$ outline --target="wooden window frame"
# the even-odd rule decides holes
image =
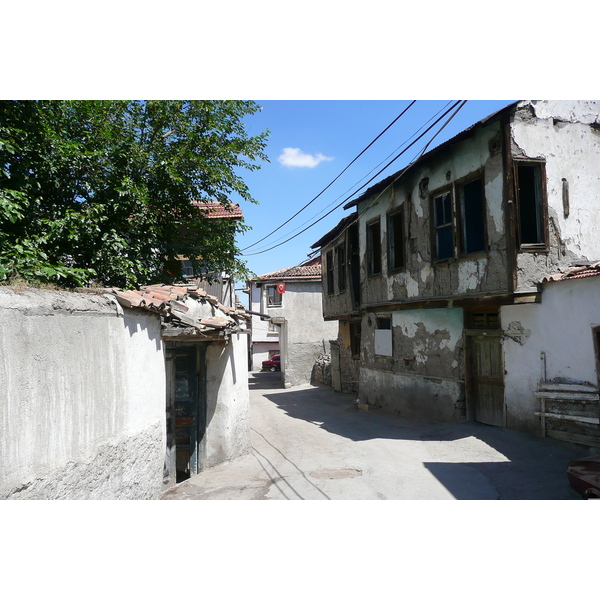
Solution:
[[[459,257],[473,257],[479,255],[484,255],[488,253],[488,236],[486,214],[487,216],[487,203],[485,194],[484,175],[484,170],[480,169],[454,182],[454,189],[456,201],[456,210],[458,249]],[[483,241],[483,249],[470,252],[465,251],[465,230],[466,226],[463,214],[464,211],[463,198],[461,191],[464,186],[472,183],[480,179],[481,185],[482,213]]]
[[[514,197],[516,212],[516,226],[517,252],[530,252],[547,253],[549,249],[548,205],[546,167],[546,163],[542,160],[528,160],[513,159],[513,166],[514,192]],[[522,243],[521,224],[521,214],[518,170],[520,166],[528,166],[540,168],[540,217],[541,221],[540,226],[540,231],[543,241],[538,243]]]
[[[403,207],[401,207],[387,213],[387,232],[386,230],[387,240],[388,273],[396,273],[406,268],[406,242],[405,217]],[[401,257],[400,265],[394,264],[392,267],[392,259],[394,255],[393,248],[397,241],[396,230],[392,226],[392,220],[396,219],[399,218],[400,226]],[[392,237],[392,229],[394,234]]]
[[[433,191],[430,194],[431,228],[432,252],[432,263],[439,264],[450,262],[456,259],[456,231],[454,199],[453,185],[449,185]],[[438,229],[449,226],[452,228],[452,255],[448,257],[438,258]],[[441,226],[436,226],[436,199],[447,194],[450,196],[450,224]]]
[[[334,267],[333,250],[329,250],[326,254],[326,275],[327,295],[334,295]]]
[[[335,259],[337,270],[337,282],[338,292],[345,292],[347,283],[346,266],[347,261],[346,258],[346,248],[345,244],[339,244],[335,249]],[[340,260],[340,256],[342,257]]]
[[[266,300],[267,308],[274,308],[281,307],[283,302],[283,295],[277,292],[277,285],[265,285],[266,293]],[[271,303],[270,298],[269,289],[274,289],[274,293],[273,296],[276,302]],[[277,297],[279,297],[279,303],[277,303]]]
[[[382,252],[381,227],[381,221],[380,217],[378,217],[366,223],[366,229],[367,273],[369,277],[374,277],[381,276],[382,272]],[[375,272],[375,250],[372,242],[375,238],[369,233],[376,225],[378,229],[378,264],[379,270]]]

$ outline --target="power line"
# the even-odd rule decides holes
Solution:
[[[411,147],[419,141],[423,137],[440,121],[450,112],[458,106],[458,108],[429,141],[419,155],[408,165],[402,171],[393,181],[394,182],[420,157],[431,143],[455,116],[458,112],[465,105],[467,101],[457,101],[452,106],[408,146],[405,148],[370,179],[351,195],[347,197],[319,219],[299,232],[280,243],[261,251],[252,253],[244,256],[253,256],[267,252],[276,248],[288,242],[297,237],[315,225],[340,207],[351,198],[351,196],[357,193],[363,189],[374,179],[384,171],[407,151]]]
[[[411,140],[425,127],[445,110],[453,102],[450,101],[418,129],[405,141],[401,144],[377,165],[373,169],[347,190],[336,198],[335,202],[350,192],[355,185],[357,185],[364,180],[387,160],[397,151],[404,146]],[[294,233],[312,220],[325,212],[333,203],[332,202],[317,213],[286,234],[283,235],[275,240],[275,243],[283,239],[287,236]],[[258,252],[265,247],[256,250],[255,252]],[[356,191],[353,191],[351,195],[355,195]]]
[[[255,246],[275,233],[287,224],[307,208],[325,192],[338,178],[361,156],[386,132],[417,102],[413,100],[390,124],[367,145],[326,187],[309,202],[286,221],[261,239],[240,251],[243,252]]]

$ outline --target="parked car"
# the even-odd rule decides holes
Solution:
[[[280,370],[280,355],[275,355],[270,359],[262,362],[262,368],[267,369],[272,372]]]
[[[567,474],[571,487],[581,495],[583,499],[596,498],[600,498],[600,454],[598,454],[571,461],[567,468]]]

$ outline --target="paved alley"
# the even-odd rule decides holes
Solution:
[[[358,411],[353,397],[333,392],[327,388],[306,385],[281,390],[280,373],[249,373],[250,387],[252,452],[234,461],[208,470],[166,491],[161,499],[273,500],[482,499],[571,499],[565,471],[569,460],[588,454],[584,448],[476,423],[451,424],[409,420],[372,411]]]

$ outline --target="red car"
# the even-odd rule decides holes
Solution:
[[[262,362],[262,368],[267,369],[272,372],[280,370],[280,355],[274,355],[271,359]]]

